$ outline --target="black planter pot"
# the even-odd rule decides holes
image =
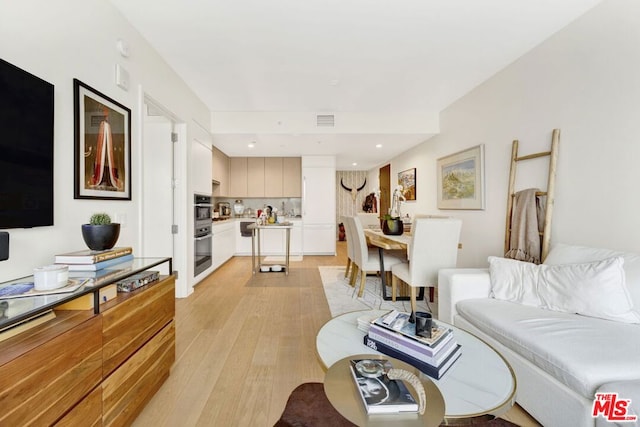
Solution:
[[[383,233],[387,235],[402,235],[404,231],[403,223],[401,219],[397,218],[391,219],[383,220],[382,229]]]
[[[113,248],[118,239],[120,231],[120,223],[112,223],[110,224],[100,225],[82,224],[82,236],[87,246],[92,250],[99,251]]]

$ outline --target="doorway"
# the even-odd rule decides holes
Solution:
[[[186,273],[184,267],[186,256],[184,251],[179,250],[181,235],[178,225],[180,218],[178,207],[180,189],[176,187],[179,157],[177,140],[183,126],[174,115],[145,94],[143,106],[142,152],[141,225],[141,244],[139,257],[173,257],[174,272],[182,270]],[[180,296],[185,285],[183,275],[178,274],[176,281],[176,296]]]
[[[384,166],[379,169],[380,206],[380,210],[379,214],[381,217],[389,213],[390,205],[391,194],[390,190],[391,184],[391,169],[390,164]]]

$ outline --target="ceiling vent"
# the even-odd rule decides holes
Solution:
[[[317,115],[317,126],[320,127],[334,127],[334,115]]]

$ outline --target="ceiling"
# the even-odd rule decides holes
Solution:
[[[201,0],[110,0],[213,112],[212,129],[214,144],[229,156],[336,155],[338,170],[367,170],[383,163],[438,133],[437,116],[440,111],[601,1],[598,0]],[[316,115],[335,115],[335,126],[331,128],[317,126]],[[420,116],[436,117],[435,123],[420,122]],[[404,123],[403,114],[415,118]]]

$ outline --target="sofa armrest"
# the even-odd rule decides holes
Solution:
[[[461,300],[477,298],[488,298],[491,290],[490,276],[488,269],[472,269],[440,269],[438,276],[438,319],[448,323],[453,324],[453,320],[457,313],[456,307],[456,303]]]

